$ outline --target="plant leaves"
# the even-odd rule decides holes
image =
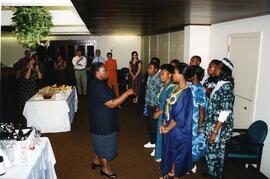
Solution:
[[[27,6],[25,7],[21,6],[19,7],[15,7],[15,11],[13,14],[12,21],[15,28],[14,33],[17,39],[24,47],[32,49],[35,48],[41,44],[41,40],[48,36],[50,34],[50,30],[53,26],[52,19],[52,15],[43,7],[31,6]]]

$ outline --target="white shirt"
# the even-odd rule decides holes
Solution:
[[[104,58],[100,56],[96,56],[93,60],[92,63],[99,62],[103,63],[104,65],[105,59]]]
[[[80,57],[76,56],[74,58],[73,56],[72,62],[74,66],[74,69],[81,70],[86,68],[87,63],[87,59],[83,56]],[[77,63],[80,58],[82,58],[82,60]]]
[[[220,111],[219,114],[218,121],[222,122],[222,123],[227,120],[227,118],[230,114],[232,111]],[[221,80],[223,81],[218,81],[218,82],[213,90],[211,94],[211,96],[225,84],[230,82],[226,81]]]

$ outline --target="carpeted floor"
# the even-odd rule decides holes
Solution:
[[[118,150],[119,154],[117,158],[110,163],[111,167],[117,174],[119,179],[156,179],[160,177],[159,165],[150,155],[152,149],[144,149],[143,146],[146,142],[147,123],[142,116],[142,109],[137,105],[131,104],[128,100],[119,111],[118,117],[120,125],[120,131],[118,137]],[[89,129],[89,114],[88,97],[79,97],[79,107],[72,125],[72,131],[64,133],[46,134],[43,136],[48,136],[52,144],[57,163],[56,164],[56,172],[59,179],[100,179],[105,177],[100,176],[99,169],[93,170],[90,168],[92,151],[92,145]],[[229,164],[226,170],[225,177],[229,179],[239,178],[252,179],[258,178],[250,171],[236,164]],[[189,178],[200,179],[199,173],[207,168],[204,163],[198,163],[198,173],[185,176],[181,178]]]

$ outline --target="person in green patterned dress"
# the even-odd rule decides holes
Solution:
[[[233,127],[233,108],[235,96],[234,93],[234,80],[232,76],[233,66],[229,59],[223,58],[220,68],[218,71],[219,76],[219,80],[212,92],[209,101],[206,113],[206,117],[203,126],[203,131],[205,134],[208,141],[206,152],[206,157],[208,169],[208,173],[210,176],[210,178],[217,179],[222,178],[223,173],[223,169],[225,150],[226,141],[230,139],[232,135]]]

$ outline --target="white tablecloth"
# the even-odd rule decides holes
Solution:
[[[42,137],[40,141],[39,146],[34,149],[35,150],[29,150],[28,148],[27,155],[27,162],[25,163],[16,162],[12,167],[8,168],[6,168],[6,173],[2,176],[0,176],[0,179],[57,179],[57,177],[55,171],[54,166],[56,162],[52,147],[48,138],[46,137]],[[16,154],[20,155],[20,152],[16,151],[15,152],[15,156]]]
[[[40,128],[42,133],[48,133],[61,132],[70,131],[74,116],[76,111],[77,111],[78,101],[76,90],[75,88],[66,93],[62,98],[54,99],[56,98],[48,99],[44,100],[39,98],[39,94],[35,95],[27,101],[24,107],[23,115],[27,118],[27,127],[35,126]]]

